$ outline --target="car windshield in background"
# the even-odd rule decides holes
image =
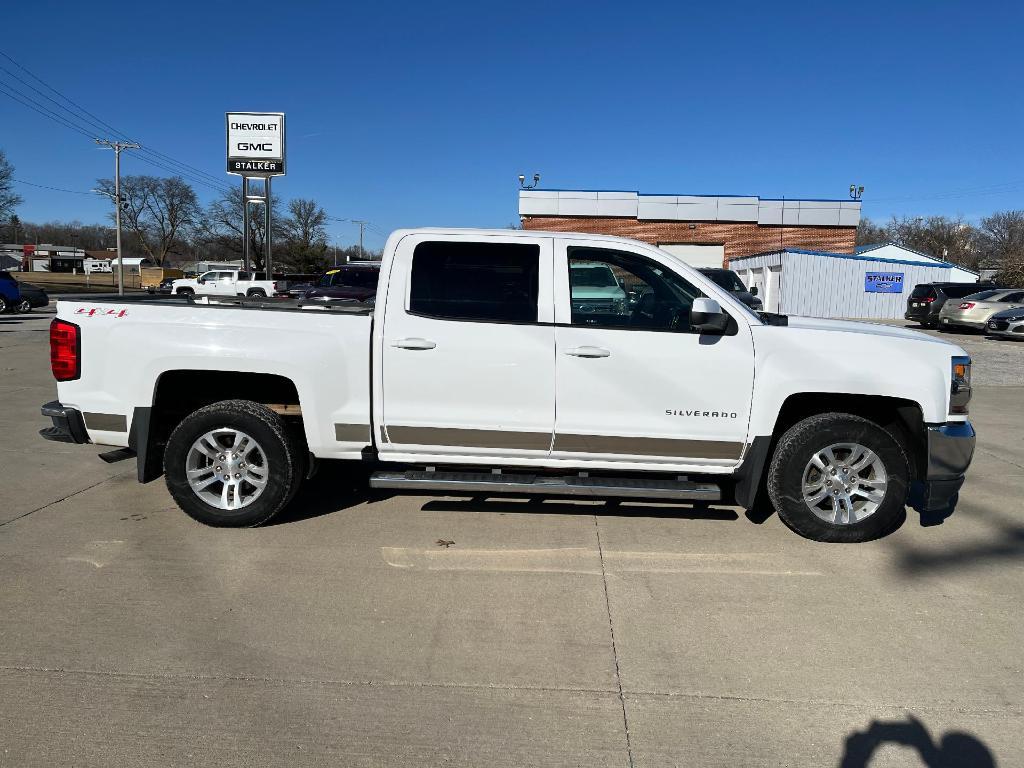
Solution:
[[[747,289],[735,272],[724,270],[716,270],[703,273],[712,280],[717,285],[731,292],[745,292]]]
[[[324,275],[319,282],[319,287],[340,287],[373,288],[377,286],[380,271],[376,269],[354,269],[352,270],[342,270]]]
[[[573,266],[570,271],[572,287],[612,287],[618,285],[611,270],[602,266]]]
[[[973,293],[963,297],[963,298],[975,301],[983,301],[1004,292],[1000,290],[984,290],[984,291]]]

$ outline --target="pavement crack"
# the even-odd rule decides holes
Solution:
[[[75,491],[63,497],[21,514],[9,520],[0,523],[0,527],[2,527],[58,504],[99,486],[117,477],[127,474],[125,471],[116,475],[106,478],[84,488]]]
[[[601,569],[602,581],[604,592],[615,671],[615,675],[622,712],[627,753],[630,768],[634,768],[634,762],[631,743],[628,718],[625,697],[623,691],[613,623],[610,605],[604,554],[600,534],[598,517],[594,515],[595,530]]]
[[[454,681],[431,682],[427,681],[380,680],[352,680],[325,678],[301,678],[238,674],[214,674],[159,672],[135,672],[21,665],[0,665],[0,672],[11,672],[88,677],[207,682],[221,682],[225,681],[282,685],[311,685],[347,687],[482,690],[585,694],[608,696],[619,694],[615,689],[586,688],[562,686],[547,686],[489,683],[470,683]]]
[[[986,448],[980,446],[976,446],[976,451],[1019,468],[1024,470],[1024,465],[1016,462],[1008,458],[1004,455],[994,452]]]
[[[471,683],[455,681],[351,680],[324,678],[279,677],[258,675],[157,672],[136,672],[25,665],[0,665],[1,672],[105,678],[207,682],[235,682],[277,685],[308,685],[353,687],[467,690],[618,696],[620,692],[611,688],[584,688],[568,686],[546,686],[491,683]],[[700,701],[714,701],[762,704],[789,704],[801,706],[828,706],[858,709],[885,709],[941,713],[954,712],[959,714],[1019,717],[1024,713],[1019,706],[995,707],[931,704],[884,701],[858,701],[693,692],[636,690],[623,692],[623,696]]]

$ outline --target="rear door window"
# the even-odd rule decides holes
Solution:
[[[1018,303],[1024,300],[1024,292],[1015,292],[1003,297],[998,301],[1005,303]]]
[[[535,244],[468,242],[423,242],[416,246],[412,261],[409,311],[415,314],[441,319],[520,323],[535,323],[538,316],[540,246]]]
[[[987,290],[969,294],[963,297],[974,301],[983,301],[991,298],[1001,293],[999,290]]]
[[[957,285],[947,286],[943,288],[943,292],[948,296],[954,298],[961,298],[977,292],[977,284],[965,284],[963,285]]]

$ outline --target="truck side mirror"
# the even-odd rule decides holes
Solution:
[[[749,291],[753,297],[758,295],[758,287],[755,285],[750,287]]]
[[[716,300],[704,297],[695,298],[690,311],[690,327],[696,332],[709,334],[723,334],[727,329],[729,318]]]

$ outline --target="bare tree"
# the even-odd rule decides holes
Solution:
[[[23,201],[21,197],[14,192],[12,185],[12,180],[14,168],[7,160],[4,152],[0,149],[0,220],[4,220],[13,214],[15,208]]]
[[[858,224],[856,235],[856,245],[860,246],[867,245],[874,245],[888,242],[890,239],[889,231],[887,227],[877,224],[868,218],[861,218]]]
[[[283,220],[282,225],[285,235],[285,253],[282,259],[295,271],[309,273],[321,271],[326,267],[327,235],[324,228],[328,218],[323,208],[314,199],[292,199],[288,204],[289,216]]]
[[[241,187],[232,186],[230,190],[214,201],[203,212],[198,238],[214,256],[237,258],[243,255],[243,199]],[[252,266],[255,271],[264,270],[265,234],[264,214],[262,206],[253,206],[251,211],[249,240]],[[278,198],[271,197],[271,213],[273,242],[281,242],[284,236]]]
[[[931,216],[929,217],[905,217],[901,219],[893,218],[888,227],[890,240],[905,247],[975,270],[978,265],[979,255],[975,228],[961,217]]]
[[[155,264],[162,265],[170,253],[180,251],[183,247],[191,229],[197,225],[200,217],[200,210],[195,192],[182,177],[157,177],[140,175],[123,177],[121,181],[122,211],[122,221],[136,239],[139,247]],[[112,196],[114,192],[114,181],[109,179],[102,179],[97,182],[101,190]]]
[[[995,213],[981,220],[978,231],[978,242],[985,264],[998,269],[997,280],[1003,285],[1024,286],[1024,210],[1013,210]]]
[[[26,237],[30,234],[38,242],[73,246],[87,250],[104,250],[115,245],[115,235],[112,227],[99,224],[84,224],[76,220],[68,222],[19,223],[19,228]]]

